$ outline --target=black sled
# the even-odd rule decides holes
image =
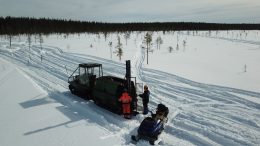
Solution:
[[[151,114],[151,117],[146,117],[141,123],[138,129],[138,133],[136,136],[134,135],[131,136],[131,138],[134,142],[138,142],[141,139],[149,141],[150,144],[153,145],[156,143],[159,143],[160,141],[159,137],[162,132],[163,132],[165,125],[165,124],[167,121],[167,116],[169,111],[167,107],[166,106],[162,104],[158,104],[156,114]]]

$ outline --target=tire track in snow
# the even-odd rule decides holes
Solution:
[[[259,114],[259,104],[250,101],[239,97],[245,95],[260,98],[259,93],[225,87],[210,85],[196,82],[189,80],[170,74],[152,69],[148,69],[143,66],[144,56],[144,51],[136,60],[135,66],[138,78],[143,82],[149,85],[151,92],[151,101],[148,107],[155,108],[157,104],[161,102],[166,104],[170,109],[169,121],[162,136],[165,140],[165,145],[177,145],[184,142],[190,145],[256,145],[260,143],[259,123],[260,119]],[[56,48],[49,47],[44,48],[46,51],[46,55],[42,63],[40,60],[40,51],[38,47],[32,47],[32,61],[28,66],[27,61],[27,52],[24,45],[21,49],[16,51],[12,56],[9,51],[1,51],[0,55],[6,59],[20,66],[25,68],[25,72],[39,84],[43,88],[48,91],[50,97],[63,105],[68,111],[77,113],[76,119],[69,121],[72,123],[78,120],[84,120],[88,123],[96,124],[104,128],[108,131],[115,131],[110,134],[116,136],[120,136],[125,141],[124,145],[129,145],[129,130],[125,129],[126,126],[130,129],[136,129],[143,117],[142,116],[130,122],[126,121],[121,122],[122,118],[113,114],[101,108],[97,108],[92,102],[87,102],[67,92],[62,92],[68,90],[67,78],[64,67],[66,65],[69,71],[74,71],[78,64],[84,62],[93,62],[102,63],[104,67],[104,73],[110,74],[121,75],[125,74],[125,68],[124,64],[119,63],[92,56],[78,54],[62,53]],[[170,115],[174,112],[180,113],[176,115]],[[176,141],[169,140],[174,138]]]
[[[169,133],[178,138],[186,140],[195,145],[256,145],[260,142],[259,133],[260,128],[258,123],[259,121],[259,116],[257,120],[254,115],[258,113],[260,108],[259,104],[232,94],[233,93],[251,96],[258,98],[260,98],[260,93],[225,87],[205,84],[196,82],[173,75],[152,69],[144,68],[142,64],[144,59],[144,52],[142,52],[141,61],[137,68],[139,78],[150,86],[152,103],[150,103],[154,106],[158,103],[162,102],[169,106],[176,106],[180,112],[176,117],[172,119],[165,130],[166,133]],[[222,113],[215,113],[215,111],[222,111]],[[250,113],[246,111],[250,109]],[[248,114],[240,114],[245,112]]]
[[[174,100],[179,103],[175,105],[185,105],[182,107],[180,106],[181,109],[185,111],[186,110],[193,115],[196,115],[196,110],[199,114],[201,112],[201,116],[209,109],[213,108],[214,109],[223,106],[227,107],[230,105],[234,104],[239,107],[240,111],[244,111],[244,107],[250,107],[251,111],[255,111],[257,113],[259,105],[243,99],[239,99],[238,97],[233,97],[228,94],[218,94],[224,91],[208,91],[208,86],[205,93],[204,90],[200,90],[196,91],[197,90],[191,89],[185,90],[185,88],[167,84],[168,87],[173,89],[175,92],[169,91],[170,89],[163,90],[164,86],[160,86],[158,79],[155,83],[157,85],[158,93],[165,97],[173,95],[176,98],[181,100]],[[248,118],[253,120],[252,116],[247,116],[245,117],[241,116],[238,118],[234,118],[235,113],[229,110],[223,117],[222,113],[221,116],[222,120],[228,119],[228,123],[234,123],[234,121],[237,123],[242,123],[238,126],[233,128],[238,128],[239,130],[244,131],[249,128],[252,129],[252,126],[259,130],[259,127],[252,121],[247,121]],[[259,136],[259,132],[254,130],[254,132],[245,134],[245,138],[250,137],[254,143],[248,143],[245,141],[236,140],[238,141],[238,143],[234,141],[233,145],[253,145],[258,143],[259,139],[254,139],[254,135],[256,132]],[[228,145],[233,143],[227,142],[231,138],[225,135],[220,136],[224,138],[220,141],[217,134],[214,133],[215,137],[211,135],[212,140],[218,143],[218,142],[222,145]],[[203,120],[207,120],[206,127],[214,123],[216,128],[218,126],[217,130],[221,130],[217,124],[216,126],[215,121],[209,121],[213,115],[211,114]],[[189,96],[203,97],[203,100],[207,98],[206,103],[204,102],[202,103],[207,105],[205,109],[201,108],[201,101],[200,103],[201,98],[194,99]],[[212,134],[212,132],[207,132],[209,131],[202,128],[198,128],[194,132],[198,134],[200,130],[205,131],[206,136]],[[197,123],[196,118],[188,118],[188,121],[192,121],[191,126],[196,125],[193,123]],[[183,123],[183,118],[180,118],[178,114],[175,120],[177,120],[181,123]],[[231,127],[226,126],[221,132],[233,130],[229,128]],[[187,132],[191,130],[188,126],[180,128],[186,128]],[[229,133],[235,135],[237,131]],[[171,94],[173,93],[179,93],[177,94]],[[237,100],[239,102],[233,102]],[[177,125],[178,128],[181,125]],[[247,124],[249,126],[243,126]],[[243,125],[242,128],[239,126]],[[151,80],[151,78],[148,79]],[[183,98],[185,99],[180,99]]]
[[[67,76],[64,72],[63,65],[60,64],[65,64],[68,66],[76,66],[70,71],[74,71],[78,64],[84,62],[93,62],[102,63],[105,67],[105,73],[109,72],[113,74],[121,74],[125,73],[125,65],[115,62],[109,62],[103,59],[95,57],[89,56],[64,56],[65,55],[70,55],[51,50],[45,49],[46,53],[50,53],[41,63],[40,58],[39,52],[39,48],[33,46],[32,51],[32,61],[28,66],[25,55],[27,50],[21,49],[15,52],[13,56],[8,52],[1,53],[6,59],[20,66],[22,70],[40,86],[49,93],[49,97],[62,105],[63,106],[56,108],[63,112],[66,116],[68,112],[71,114],[76,113],[75,117],[69,117],[71,120],[67,122],[49,126],[41,129],[37,129],[33,131],[26,132],[25,134],[31,134],[36,132],[40,132],[46,130],[59,126],[65,126],[76,122],[82,120],[87,122],[85,123],[93,123],[101,127],[107,131],[113,136],[117,136],[122,138],[122,141],[129,142],[130,138],[126,139],[129,135],[129,129],[133,129],[138,126],[142,118],[140,117],[131,121],[126,120],[119,116],[97,106],[93,102],[89,101],[89,102],[82,99],[69,93],[64,91],[68,90]],[[119,67],[115,70],[115,66]]]

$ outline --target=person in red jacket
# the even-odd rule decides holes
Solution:
[[[131,95],[130,97],[126,89],[124,89],[124,93],[123,91],[121,98],[120,96],[119,101],[121,102],[122,106],[122,110],[124,117],[125,118],[130,119],[131,117],[131,102],[132,100]]]

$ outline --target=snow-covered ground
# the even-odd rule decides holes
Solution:
[[[88,145],[133,145],[130,141],[130,135],[135,133],[144,116],[139,115],[130,120],[126,120],[120,116],[98,107],[91,101],[85,101],[71,94],[68,89],[67,77],[74,71],[79,63],[86,62],[92,62],[103,63],[104,74],[124,77],[125,71],[125,60],[130,59],[132,64],[132,72],[139,82],[146,84],[150,87],[151,94],[149,106],[153,110],[159,102],[166,104],[170,110],[169,119],[164,132],[161,136],[164,145],[202,145],[250,145],[257,146],[260,142],[260,80],[258,76],[260,72],[259,64],[260,60],[260,31],[206,31],[196,32],[181,31],[168,33],[154,32],[152,46],[149,56],[149,64],[146,64],[146,50],[142,48],[145,33],[133,32],[127,42],[122,34],[110,34],[105,37],[101,34],[59,35],[44,36],[42,50],[37,37],[32,36],[32,46],[29,51],[26,37],[22,36],[13,38],[11,50],[7,37],[0,36],[0,124],[0,145],[8,146],[17,145],[49,145],[53,146],[62,145],[71,145],[75,146]],[[118,35],[123,45],[123,55],[121,61],[115,53]],[[160,36],[164,42],[157,49],[155,39]],[[144,141],[140,141],[137,145],[150,145]],[[112,41],[112,48],[109,47],[108,43]]]

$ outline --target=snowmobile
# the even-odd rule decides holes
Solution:
[[[132,135],[131,138],[134,142],[138,142],[141,139],[149,141],[150,144],[153,145],[160,142],[159,136],[163,131],[166,123],[168,119],[167,116],[169,112],[168,107],[167,107],[163,104],[158,104],[157,109],[155,114],[154,115],[151,111],[151,117],[146,117],[141,123],[137,131],[139,133],[136,135]]]

